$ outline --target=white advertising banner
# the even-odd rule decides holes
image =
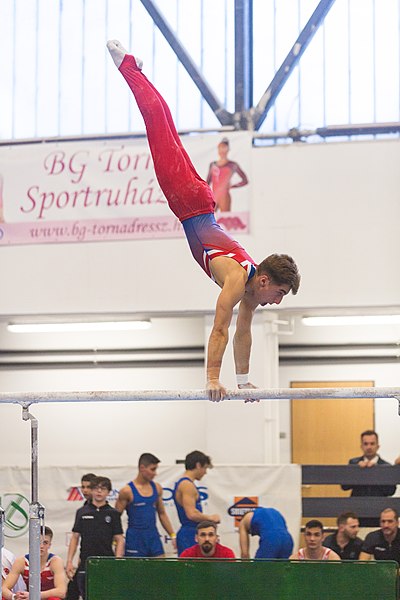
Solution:
[[[234,549],[236,555],[240,557],[237,527],[241,516],[256,506],[274,507],[283,514],[296,545],[301,523],[301,468],[297,465],[232,465],[228,466],[215,466],[200,482],[196,482],[200,494],[204,513],[220,514],[221,520],[218,530],[222,544]],[[53,550],[65,560],[70,530],[73,525],[76,510],[82,505],[83,499],[80,489],[80,480],[82,473],[91,472],[109,477],[114,487],[108,501],[113,505],[120,488],[136,476],[137,467],[67,467],[51,467],[40,469],[39,480],[39,501],[45,508],[45,522],[54,532]],[[0,471],[0,504],[5,512],[5,546],[17,556],[28,552],[28,529],[30,486],[30,470],[4,467]],[[157,480],[164,488],[164,502],[175,529],[180,528],[172,496],[174,485],[184,471],[183,465],[159,466]],[[159,522],[158,528],[164,542],[166,553],[170,554],[173,550]],[[253,557],[258,545],[256,537],[251,544],[251,553]],[[126,529],[126,519],[124,514],[123,524]]]
[[[0,245],[60,243],[182,237],[184,233],[179,221],[171,212],[156,179],[147,140],[143,138],[83,141],[71,141],[19,144],[0,147]],[[250,191],[251,186],[250,165],[251,136],[246,132],[234,132],[224,138],[220,135],[201,135],[183,136],[182,140],[200,176],[209,181],[217,201],[216,219],[230,233],[248,233]],[[234,154],[234,160],[223,158],[225,165],[219,166],[220,141],[225,138],[224,147]]]

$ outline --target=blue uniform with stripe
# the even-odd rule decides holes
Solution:
[[[132,491],[133,497],[133,501],[127,505],[126,510],[128,517],[128,528],[126,532],[125,552],[125,556],[144,557],[153,557],[163,555],[164,551],[156,524],[156,504],[158,500],[158,492],[155,484],[151,480],[152,496],[142,496],[132,481],[128,484]]]
[[[175,484],[173,495],[176,508],[181,526],[177,533],[177,550],[179,555],[187,548],[191,547],[196,543],[195,539],[197,522],[193,521],[188,518],[184,509],[179,503],[176,498],[176,492],[178,487],[181,482],[186,480],[189,481],[196,487],[193,481],[188,477],[181,477]],[[198,511],[202,513],[202,507],[199,493],[197,493],[197,498],[195,506]]]
[[[254,558],[279,558],[283,559],[287,558],[291,555],[293,548],[293,540],[287,528],[286,522],[280,512],[272,508],[258,507],[253,513],[250,528],[250,532],[252,536],[256,535],[260,537],[259,546]]]

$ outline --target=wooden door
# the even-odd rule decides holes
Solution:
[[[374,399],[330,399],[292,400],[291,406],[292,422],[292,462],[298,464],[328,464],[335,465],[348,463],[349,458],[361,455],[360,434],[365,430],[374,428]],[[374,381],[293,381],[290,387],[297,388],[348,387],[374,387]],[[321,497],[348,496],[351,492],[341,490],[340,485],[305,485],[302,489],[302,497]],[[337,525],[335,519],[324,518],[323,523],[328,527]],[[303,519],[303,523],[309,519]]]

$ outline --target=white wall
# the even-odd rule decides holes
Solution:
[[[173,464],[193,449],[205,449],[206,437],[206,404],[198,401],[184,402],[87,403],[51,404],[31,405],[30,412],[39,420],[39,466],[90,465],[101,464],[105,466],[135,464],[140,453],[148,451],[158,455],[164,464]],[[180,385],[182,389],[204,388],[204,374],[202,368],[108,369],[95,369],[36,371],[1,372],[1,389],[38,392],[47,391],[159,389],[174,389]],[[0,405],[0,466],[30,466],[30,423],[22,421],[22,411],[18,405]]]
[[[400,256],[400,246],[397,237],[400,208],[399,196],[400,174],[398,167],[400,155],[400,144],[398,140],[381,142],[337,143],[317,145],[291,145],[254,152],[254,171],[260,175],[255,198],[254,241],[254,254],[260,257],[266,249],[286,252],[293,255],[298,262],[303,279],[299,296],[284,301],[286,306],[314,307],[319,306],[356,306],[398,304],[400,299],[400,280],[397,275]]]

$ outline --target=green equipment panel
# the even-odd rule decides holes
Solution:
[[[367,562],[351,561],[298,561],[292,562],[284,560],[202,560],[121,558],[96,557],[88,559],[87,570],[87,600],[262,600],[377,600],[397,600],[397,563],[390,561]]]

